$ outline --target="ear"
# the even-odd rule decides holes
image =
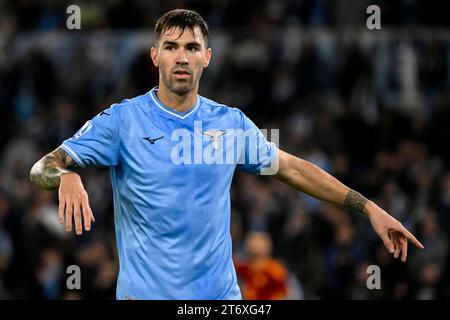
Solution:
[[[204,68],[207,68],[210,62],[212,56],[212,52],[211,48],[207,48],[206,51],[205,57],[205,61]]]
[[[150,56],[153,63],[156,67],[159,67],[158,58],[158,53],[156,48],[155,47],[151,47],[150,52]]]

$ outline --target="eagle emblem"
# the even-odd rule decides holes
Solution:
[[[207,130],[202,133],[210,137],[210,141],[212,145],[214,150],[216,150],[220,149],[220,137],[227,131],[223,130]]]

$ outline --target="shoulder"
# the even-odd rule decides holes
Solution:
[[[129,98],[124,99],[120,104],[120,105],[127,106],[141,106],[148,105],[149,102],[151,98],[149,92],[146,92],[146,93],[139,95],[135,97]]]
[[[283,264],[273,259],[271,259],[267,261],[266,266],[267,270],[270,272],[273,277],[282,280],[280,279],[285,279],[285,278],[287,275],[287,271]]]
[[[149,98],[148,93],[146,93],[135,97],[129,98],[124,99],[120,102],[113,103],[110,107],[102,111],[99,115],[105,114],[106,113],[113,116],[120,118],[127,114],[137,111],[137,109],[143,108],[144,106],[148,105]]]
[[[239,108],[220,103],[207,98],[202,96],[200,96],[200,97],[202,104],[202,108],[210,112],[219,113],[229,116],[236,120],[241,121],[245,115],[244,114]]]

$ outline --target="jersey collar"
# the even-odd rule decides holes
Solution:
[[[161,102],[158,98],[156,94],[159,88],[158,86],[157,86],[150,90],[149,94],[154,104],[162,111],[175,117],[180,119],[184,119],[188,117],[194,113],[198,108],[200,104],[200,98],[197,94],[197,103],[185,112],[182,113],[174,110],[168,107]]]

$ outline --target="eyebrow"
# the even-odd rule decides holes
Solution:
[[[199,42],[195,41],[191,42],[186,43],[186,46],[196,46],[201,47],[201,44]],[[164,46],[169,45],[178,45],[178,43],[173,41],[166,41],[168,40],[164,41],[162,45]]]

